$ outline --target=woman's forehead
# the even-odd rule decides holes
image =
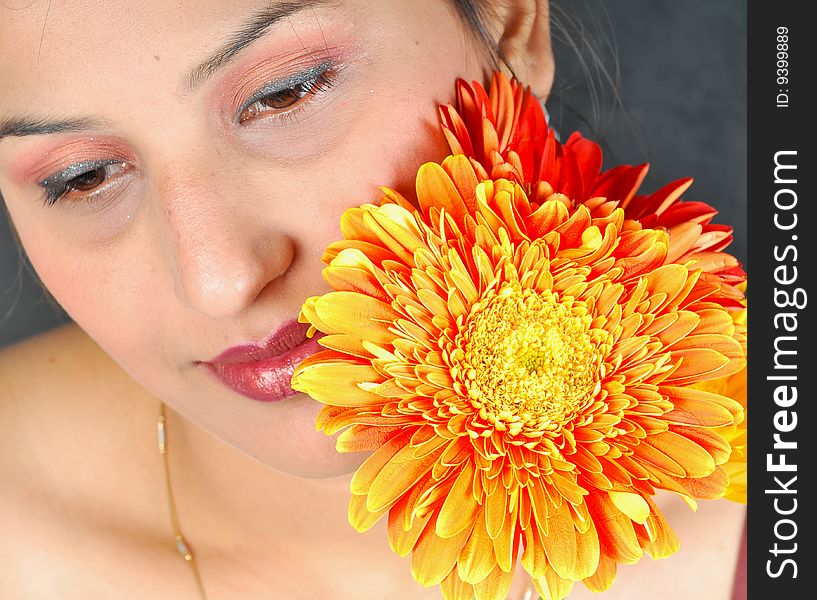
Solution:
[[[141,82],[147,77],[153,86],[161,84],[165,74],[179,77],[179,71],[217,50],[220,45],[243,36],[248,43],[276,28],[296,30],[318,25],[331,14],[339,14],[353,5],[355,1],[303,0],[297,2],[277,0],[245,0],[180,2],[111,0],[98,1],[78,0],[34,1],[18,9],[0,8],[0,72],[4,82],[0,89],[0,107],[16,101],[28,102],[33,99],[23,92],[41,91],[52,94],[64,86],[77,85],[85,90],[100,87],[107,80]]]

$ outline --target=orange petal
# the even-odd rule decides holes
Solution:
[[[719,352],[708,348],[695,348],[697,349],[673,351],[672,355],[674,359],[681,359],[679,366],[665,381],[668,383],[687,384],[711,378],[730,363],[730,359]]]
[[[372,511],[377,511],[394,503],[399,497],[407,492],[433,465],[443,450],[442,445],[447,441],[441,438],[436,449],[419,458],[415,458],[415,449],[409,445],[399,450],[383,467],[372,482],[368,493],[367,506]]]
[[[589,526],[584,533],[577,533],[577,577],[582,579],[593,574],[597,569],[599,560],[601,555],[598,534],[592,517],[588,517]]]
[[[455,186],[465,206],[468,213],[473,213],[477,207],[474,199],[475,189],[479,181],[473,167],[467,157],[459,153],[455,153],[455,155],[446,157],[443,161],[441,166],[447,172]]]
[[[432,513],[419,517],[414,518],[409,528],[405,529],[406,517],[406,500],[402,499],[389,510],[388,525],[388,538],[391,549],[398,555],[402,557],[406,557],[414,547],[421,533],[432,516]]]
[[[366,507],[366,496],[351,495],[348,511],[348,519],[350,523],[358,532],[365,532],[377,523],[386,513],[387,509],[382,509],[375,512],[369,511]]]
[[[551,504],[548,509],[549,516],[548,521],[549,532],[541,537],[550,564],[557,574],[566,579],[575,580],[577,571],[577,550],[576,531],[566,502],[563,501],[559,507]]]
[[[649,538],[641,540],[641,546],[648,555],[654,559],[666,558],[670,556],[678,550],[680,546],[679,539],[659,510],[651,499],[647,499],[651,507],[651,513],[645,525],[645,530]]]
[[[587,499],[588,507],[595,523],[601,548],[601,556],[626,564],[633,564],[641,558],[643,551],[640,546],[631,520],[617,509],[605,494],[591,494]],[[600,568],[604,561],[600,559]]]
[[[392,438],[367,458],[361,465],[354,474],[350,483],[350,490],[352,494],[364,496],[368,493],[372,483],[377,475],[388,462],[402,449],[406,446],[411,436],[412,431],[405,431]]]
[[[698,478],[710,475],[715,469],[715,463],[713,457],[702,447],[685,437],[671,431],[667,431],[662,433],[650,436],[645,439],[645,443],[657,449],[678,463],[690,477]]]
[[[541,600],[562,600],[568,597],[573,587],[574,583],[572,580],[568,580],[561,577],[552,569],[548,569],[544,577],[532,580]]]
[[[492,541],[485,527],[485,518],[480,514],[474,521],[474,527],[468,540],[462,550],[457,563],[458,574],[463,580],[473,584],[483,581],[496,565],[492,550]]]
[[[599,561],[598,569],[592,576],[584,579],[583,582],[590,591],[595,592],[602,592],[608,590],[612,584],[617,574],[617,563],[612,559],[603,555]]]
[[[468,528],[453,538],[443,539],[436,535],[436,526],[435,519],[431,519],[420,535],[411,557],[411,568],[412,574],[416,581],[426,587],[439,584],[448,576],[454,567],[460,552],[472,531]]]
[[[472,585],[463,581],[457,574],[456,569],[452,569],[448,576],[444,579],[440,585],[441,592],[444,600],[473,600],[474,596],[474,589]]]
[[[494,600],[506,598],[510,589],[513,578],[513,573],[504,571],[497,566],[489,574],[482,582],[474,585],[475,597],[476,600]]]
[[[336,439],[336,450],[339,452],[362,452],[366,451],[371,452],[379,448],[395,435],[401,431],[402,427],[391,427],[360,425],[356,424],[342,432]]]
[[[474,470],[472,462],[468,461],[461,469],[460,473],[450,490],[441,509],[437,519],[436,534],[443,538],[451,538],[458,534],[466,528],[473,527],[473,523],[479,512],[480,508],[472,492],[473,486]]]
[[[659,390],[668,396],[674,407],[672,411],[665,414],[662,418],[668,422],[674,424],[708,427],[717,427],[730,425],[736,422],[737,416],[742,414],[743,410],[739,403],[720,395],[696,389],[685,387],[662,386]]]
[[[459,220],[468,210],[454,183],[441,165],[433,162],[427,162],[418,169],[416,180],[416,192],[419,203],[424,215],[428,216],[431,207],[443,209]]]

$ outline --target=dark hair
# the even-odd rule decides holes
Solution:
[[[504,64],[512,73],[512,70],[506,58],[494,39],[494,36],[487,26],[487,21],[485,13],[486,7],[484,3],[479,0],[450,0],[462,18],[470,28],[472,32],[487,50],[494,63],[494,67]]]

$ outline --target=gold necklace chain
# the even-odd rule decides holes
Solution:
[[[181,556],[191,567],[201,599],[206,600],[206,595],[194,555],[190,546],[182,535],[172,490],[167,449],[167,440],[165,407],[164,403],[160,401],[160,410],[157,423],[157,433],[158,449],[162,458],[169,510],[176,548]]]

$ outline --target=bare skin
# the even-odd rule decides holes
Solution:
[[[383,523],[361,536],[345,522],[349,477],[362,456],[338,456],[330,438],[314,430],[317,404],[301,393],[273,406],[244,398],[221,385],[197,366],[227,347],[261,338],[297,314],[303,298],[329,290],[320,273],[322,249],[339,235],[338,220],[344,208],[375,198],[380,183],[409,191],[417,164],[439,158],[446,148],[435,127],[437,104],[451,101],[454,78],[484,79],[490,64],[457,15],[441,0],[317,3],[276,23],[214,71],[191,71],[269,2],[36,2],[0,15],[0,119],[86,120],[71,131],[48,131],[0,139],[0,188],[25,250],[42,281],[77,323],[0,351],[0,597],[71,598],[196,598],[193,578],[173,546],[155,430],[160,399],[167,404],[171,469],[183,530],[194,548],[210,600],[226,598],[439,598],[439,590],[423,590],[412,581],[407,562],[389,551]],[[686,548],[671,560],[624,568],[608,598],[667,598],[668,579],[677,598],[727,599],[744,508],[724,501],[705,504],[696,515],[670,497],[664,505]],[[544,1],[491,2],[494,29],[517,74],[543,99],[549,94],[553,67]],[[268,81],[312,65],[320,54],[338,63],[338,79],[288,121],[271,114],[240,122],[235,107]],[[53,206],[43,206],[43,182],[73,165],[99,160],[117,162],[98,168],[105,181],[89,193],[68,192]],[[570,598],[584,598],[588,593],[579,587]],[[523,598],[522,577],[513,597]]]

